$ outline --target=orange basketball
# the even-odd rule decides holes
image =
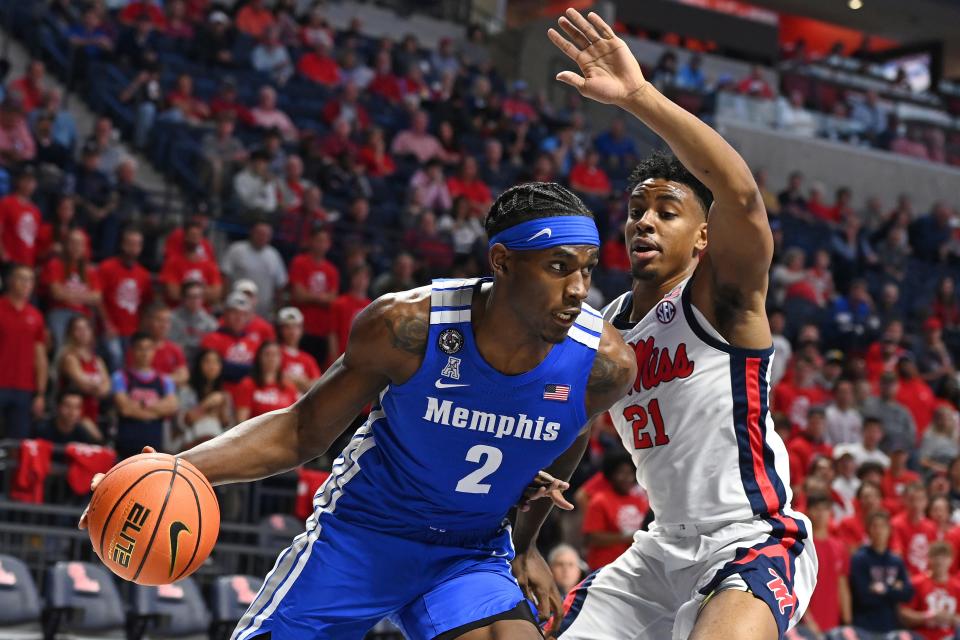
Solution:
[[[192,464],[171,455],[158,453],[145,453],[128,458],[109,471],[95,490],[88,510],[88,532],[95,551],[103,563],[121,578],[144,585],[157,585],[173,583],[194,572],[211,553],[219,533],[220,513],[217,498],[209,482]]]

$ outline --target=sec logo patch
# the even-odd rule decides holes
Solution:
[[[663,300],[656,306],[655,314],[658,321],[663,324],[667,324],[671,322],[676,315],[676,308],[673,302],[669,300]]]

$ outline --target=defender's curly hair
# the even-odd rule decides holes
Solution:
[[[493,203],[485,219],[484,226],[489,238],[503,230],[533,219],[558,216],[584,216],[593,219],[593,214],[578,196],[568,189],[559,184],[551,182],[531,182],[514,186],[504,191]]]
[[[682,164],[673,154],[662,151],[655,151],[652,155],[638,164],[628,178],[628,192],[632,192],[639,184],[648,179],[662,179],[679,183],[688,187],[698,199],[706,216],[713,201],[713,193]]]

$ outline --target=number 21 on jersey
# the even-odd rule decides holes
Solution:
[[[670,440],[665,431],[663,419],[661,414],[658,399],[652,399],[645,408],[637,404],[628,406],[623,411],[623,418],[631,422],[634,441],[635,449],[646,449],[656,446],[663,446],[669,444]],[[648,426],[652,421],[653,433],[652,438]]]

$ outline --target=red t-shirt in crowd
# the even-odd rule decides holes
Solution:
[[[898,475],[894,476],[890,469],[886,469],[880,487],[885,499],[902,504],[902,498],[905,488],[911,484],[920,481],[920,476],[916,473],[912,471],[904,469]],[[902,509],[897,509],[898,512]]]
[[[103,295],[103,302],[107,317],[115,329],[118,335],[128,337],[135,333],[139,325],[142,305],[151,298],[150,274],[141,264],[135,263],[128,268],[118,256],[103,261],[99,268],[99,277]]]
[[[832,446],[824,442],[816,443],[801,435],[797,435],[789,440],[787,447],[790,458],[795,458],[797,463],[805,476],[809,469],[812,461],[818,455],[826,457],[828,459],[832,459]],[[796,483],[799,480],[794,480],[791,475],[791,479]]]
[[[291,384],[285,382],[280,384],[269,384],[262,386],[258,386],[251,377],[246,377],[238,384],[233,394],[237,408],[249,408],[251,417],[255,417],[268,412],[288,407],[296,401],[298,396],[297,391]]]
[[[923,379],[917,377],[909,380],[900,378],[898,388],[895,399],[906,407],[913,417],[917,431],[917,444],[919,444],[924,432],[931,422],[936,403],[936,398],[931,388]]]
[[[883,353],[883,349],[880,342],[875,342],[868,347],[864,357],[867,377],[870,381],[876,383],[883,373],[894,371],[897,363],[902,356],[907,352],[898,345],[891,356],[885,359]]]
[[[43,262],[45,259],[50,257],[54,250],[54,225],[49,223],[41,223],[36,242],[36,258],[38,262]],[[88,234],[83,229],[78,229],[85,239],[86,250],[85,257],[90,260],[92,254],[92,245]],[[60,236],[65,237],[65,233]]]
[[[622,236],[605,241],[601,247],[600,262],[606,270],[607,269],[627,273],[631,271],[631,266],[629,256],[625,248]]]
[[[260,342],[276,340],[276,333],[273,325],[258,315],[253,315],[251,319],[243,331],[245,335],[251,336],[255,338]],[[222,317],[219,325],[221,329],[225,327]]]
[[[358,159],[361,164],[365,166],[369,176],[376,177],[382,177],[391,175],[395,172],[396,168],[395,162],[389,154],[385,152],[378,157],[372,147],[362,147],[359,153]]]
[[[471,202],[477,204],[485,204],[493,201],[489,187],[479,179],[475,179],[471,181],[467,182],[456,176],[447,179],[447,187],[451,197],[456,198],[460,196],[464,196]]]
[[[590,168],[584,163],[579,163],[574,166],[570,172],[569,179],[570,184],[574,189],[610,191],[611,185],[609,178],[603,170],[598,167]]]
[[[317,261],[309,252],[295,256],[291,263],[289,273],[289,280],[291,285],[297,284],[303,287],[312,294],[321,294],[339,291],[340,277],[338,269],[329,261],[325,259]],[[333,318],[332,305],[308,304],[297,305],[304,317],[304,331],[307,335],[316,336],[327,336],[333,329]]]
[[[366,297],[358,298],[348,293],[338,297],[331,305],[334,329],[338,338],[338,353],[329,354],[330,359],[334,359],[345,352],[353,320],[363,309],[371,303],[370,299]]]
[[[611,490],[599,492],[592,497],[587,508],[582,529],[584,534],[604,532],[630,534],[640,529],[650,506],[646,498],[631,494],[621,495]],[[597,569],[613,561],[629,548],[630,542],[624,542],[602,546],[589,546],[587,552],[587,563],[593,569]]]
[[[222,279],[219,268],[213,260],[206,258],[202,258],[198,260],[192,260],[182,256],[176,256],[168,259],[165,263],[160,275],[160,280],[165,284],[173,284],[178,286],[189,281],[195,281],[200,282],[207,286],[217,285],[221,283]]]
[[[183,228],[176,228],[168,235],[164,245],[164,257],[166,262],[175,256],[187,257],[183,246],[184,234]],[[212,245],[207,238],[203,238],[197,250],[201,257],[213,260],[215,255]]]
[[[156,344],[154,357],[151,363],[151,368],[158,373],[168,377],[177,369],[182,366],[186,366],[186,359],[182,348],[177,344],[169,340],[165,340]],[[128,350],[126,356],[126,366],[133,369],[133,359],[132,350]]]
[[[340,72],[335,60],[327,56],[321,56],[314,52],[308,52],[300,58],[297,68],[300,74],[306,78],[314,82],[326,85],[335,85],[339,83],[340,79]]]
[[[907,568],[910,573],[923,573],[927,571],[929,546],[938,539],[938,531],[934,522],[927,518],[922,518],[916,522],[911,521],[907,512],[896,515],[891,520],[891,528],[890,549],[901,556]]]
[[[166,17],[162,10],[152,2],[135,0],[129,4],[120,12],[119,17],[120,21],[129,24],[137,22],[141,17],[146,16],[154,26],[156,28],[161,29],[166,26]]]
[[[26,302],[22,308],[17,309],[6,295],[0,298],[0,364],[0,389],[14,389],[28,391],[36,391],[35,366],[35,345],[45,343],[45,328],[43,316],[35,307]]]
[[[3,231],[0,235],[0,243],[5,251],[10,262],[32,266],[36,264],[38,245],[38,238],[41,220],[41,214],[37,206],[28,200],[24,200],[14,194],[0,198],[0,227]]]
[[[28,76],[23,76],[10,84],[9,91],[20,95],[22,99],[22,104],[23,110],[27,113],[31,112],[42,104],[44,88],[36,83]]]
[[[912,575],[911,579],[914,589],[914,596],[909,605],[911,609],[924,613],[931,611],[947,611],[953,613],[957,612],[960,599],[960,582],[955,578],[949,579],[944,583],[936,583],[930,575]],[[926,640],[952,640],[954,636],[954,627],[949,625],[935,628],[922,626],[911,630]]]
[[[68,273],[64,262],[57,256],[48,261],[41,272],[40,283],[42,288],[49,294],[51,285],[55,284],[62,284],[69,290],[81,292],[81,291],[94,292],[101,289],[98,271],[94,266],[87,264],[85,270],[85,277],[81,278],[79,272],[74,268]],[[51,297],[51,307],[69,309],[89,315],[90,309],[85,305],[54,302]]]
[[[811,616],[822,631],[826,632],[840,625],[841,619],[838,584],[841,578],[846,579],[849,573],[849,552],[842,541],[832,536],[814,536],[813,540],[818,560],[817,584],[807,609],[807,615]]]
[[[86,378],[90,381],[98,384],[102,382],[100,372],[98,357],[94,355],[85,359],[78,357],[80,367]],[[82,394],[83,406],[83,416],[95,422],[98,420],[100,404],[98,396]]]
[[[830,532],[832,536],[843,541],[847,545],[848,549],[856,549],[870,542],[858,508],[857,513],[842,520],[832,526]]]
[[[400,83],[398,77],[392,74],[378,74],[373,79],[368,86],[368,89],[371,93],[379,95],[385,99],[392,102],[399,102],[402,98]]]
[[[286,377],[298,377],[302,376],[311,380],[316,380],[322,373],[315,359],[309,354],[294,347],[284,346],[282,349],[282,374]]]
[[[775,412],[783,412],[788,416],[795,430],[802,430],[806,428],[807,416],[808,409],[813,406],[825,404],[831,399],[831,394],[820,386],[798,387],[788,382],[781,381],[774,389],[773,406]]]

